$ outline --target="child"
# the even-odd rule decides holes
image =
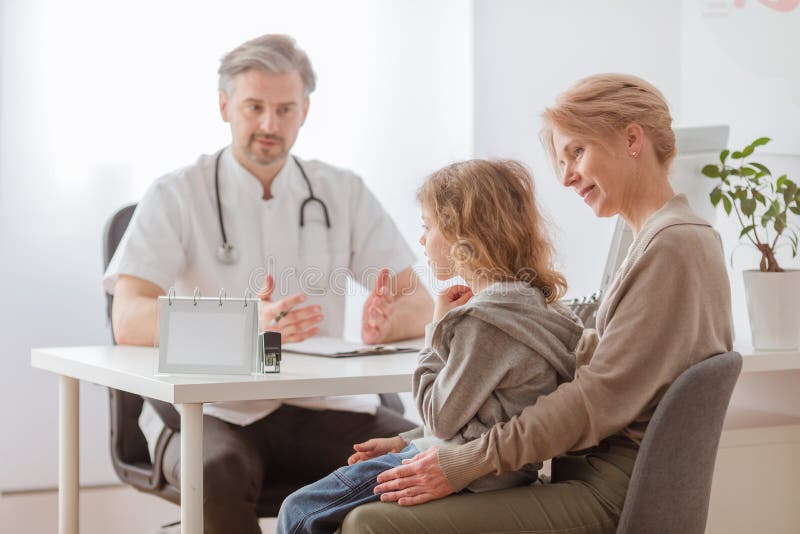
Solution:
[[[393,438],[377,439],[358,445],[348,464],[321,480],[298,490],[285,500],[279,514],[278,533],[334,532],[352,508],[380,498],[373,493],[377,475],[432,446],[444,447],[476,439],[498,422],[506,421],[574,375],[575,361],[573,352],[583,330],[579,320],[557,302],[567,286],[564,277],[552,267],[553,252],[534,196],[532,178],[521,164],[511,161],[474,160],[450,165],[430,176],[418,193],[424,226],[421,242],[433,273],[439,281],[461,276],[468,284],[452,286],[439,296],[413,378],[413,393],[424,427]],[[489,475],[474,482],[467,491],[485,491],[534,483],[540,465],[529,465],[520,471],[499,476]]]

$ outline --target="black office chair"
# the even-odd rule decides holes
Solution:
[[[171,439],[180,439],[180,417],[174,406],[165,402],[109,388],[110,404],[110,439],[112,463],[120,480],[143,492],[154,494],[176,504],[180,504],[180,488],[169,483],[163,473],[164,452]],[[124,207],[115,212],[108,221],[104,230],[103,245],[104,270],[107,267],[125,232],[136,208],[136,203]],[[257,510],[259,517],[276,517],[283,499],[302,485],[285,482],[281,483],[271,483],[263,488]],[[157,442],[152,462],[149,455],[146,440],[139,427],[138,420],[144,402],[149,402],[160,416],[166,427]],[[401,414],[405,411],[398,394],[380,394],[382,405]],[[106,293],[108,321],[111,326],[112,341],[116,344],[111,319],[113,296]]]

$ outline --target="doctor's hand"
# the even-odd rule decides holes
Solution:
[[[438,447],[431,447],[412,458],[403,460],[402,465],[383,472],[377,478],[378,485],[374,490],[374,494],[379,494],[382,502],[396,502],[402,506],[415,505],[442,498],[454,492],[440,466],[438,456]]]
[[[261,331],[268,330],[281,332],[281,343],[299,342],[314,336],[321,331],[317,325],[325,318],[319,305],[299,306],[308,299],[305,294],[296,294],[274,302],[271,297],[276,285],[271,275],[266,275],[264,289],[259,295],[259,326]]]
[[[365,344],[379,344],[385,340],[390,328],[390,321],[393,311],[395,297],[391,289],[391,278],[389,268],[384,268],[379,272],[375,286],[364,305],[362,324],[362,339]]]
[[[374,438],[362,443],[354,444],[353,448],[356,452],[348,458],[348,466],[365,460],[386,454],[403,450],[407,445],[406,441],[399,436],[388,438]]]
[[[468,302],[473,296],[472,290],[468,286],[462,285],[455,285],[448,288],[437,297],[434,307],[433,321],[437,322],[449,311]]]

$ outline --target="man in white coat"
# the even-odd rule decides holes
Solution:
[[[246,42],[223,57],[219,71],[219,107],[222,118],[231,126],[231,145],[154,181],[139,204],[130,225],[105,274],[104,285],[114,296],[112,322],[118,344],[151,345],[158,343],[157,297],[173,286],[179,295],[191,294],[198,287],[203,295],[216,295],[223,286],[229,294],[247,289],[260,295],[259,321],[261,329],[281,330],[284,342],[300,341],[319,334],[342,337],[348,275],[372,290],[363,311],[362,339],[371,344],[421,336],[432,312],[432,300],[411,268],[416,259],[389,216],[356,174],[315,160],[303,160],[289,153],[309,110],[309,96],[315,87],[315,76],[307,55],[286,35],[266,35]],[[353,444],[373,437],[395,435],[414,426],[396,413],[379,405],[377,395],[210,404],[204,407],[204,532],[259,533],[256,507],[263,489],[277,483],[299,487],[322,477],[345,463]],[[152,451],[164,425],[150,403],[145,403],[139,423]],[[179,436],[173,435],[164,455],[164,476],[179,488]]]

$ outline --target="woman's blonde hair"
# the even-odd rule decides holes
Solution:
[[[564,276],[554,269],[554,250],[549,238],[545,221],[535,200],[533,179],[526,168],[519,162],[507,160],[480,160],[476,159],[450,165],[432,174],[418,191],[418,199],[430,211],[436,225],[446,239],[452,243],[450,255],[459,274],[469,270],[492,281],[522,281],[540,289],[549,303],[555,301],[565,294],[567,285]]]
[[[559,172],[553,139],[553,130],[557,129],[562,133],[594,142],[607,148],[612,138],[620,135],[629,124],[635,123],[641,126],[652,143],[658,161],[666,170],[676,154],[675,136],[671,127],[672,119],[666,99],[655,86],[636,76],[614,73],[593,75],[582,79],[558,97],[555,105],[546,109],[543,114],[544,125],[540,134],[540,138]]]

